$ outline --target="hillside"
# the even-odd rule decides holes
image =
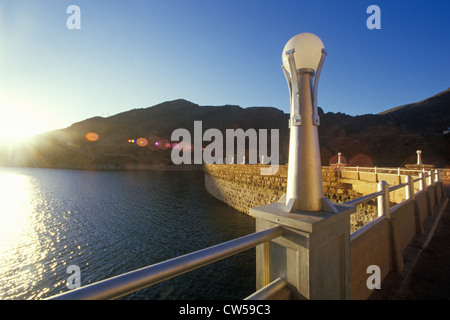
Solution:
[[[75,123],[67,128],[54,131],[34,137],[18,150],[0,150],[0,164],[39,167],[92,169],[120,169],[132,166],[161,164],[171,165],[170,148],[165,147],[175,129],[184,128],[193,133],[193,125],[196,120],[202,121],[203,132],[210,128],[217,128],[223,132],[227,129],[280,129],[280,163],[286,162],[288,157],[289,130],[287,125],[289,116],[276,108],[264,107],[243,108],[231,105],[221,106],[201,106],[185,100],[175,100],[146,108],[130,110],[107,118],[96,117]],[[427,99],[416,103],[390,109],[377,115],[352,116],[339,113],[324,113],[320,108],[321,124],[319,131],[322,165],[336,162],[336,154],[340,151],[349,165],[370,166],[401,166],[416,162],[416,150],[421,149],[423,162],[441,167],[450,166],[450,134],[444,134],[444,130],[450,126],[450,89]],[[149,145],[143,146],[135,142],[140,138],[145,138]],[[94,139],[88,140],[85,135],[90,132],[95,133]],[[205,147],[210,142],[204,142]]]
[[[420,107],[424,106],[425,107],[436,104],[438,105],[442,105],[446,104],[448,106],[450,103],[450,97],[449,93],[450,89],[449,87],[448,89],[433,96],[424,100],[418,102],[396,107],[385,111],[380,113],[379,114],[379,115],[383,115],[402,110],[402,109],[406,109],[414,107]]]
[[[444,167],[450,164],[450,134],[443,133],[450,125],[450,88],[440,93],[422,101],[394,108],[376,115],[365,115],[354,117],[331,114],[326,114],[322,121],[321,132],[322,147],[328,146],[334,151],[339,150],[351,164],[357,163],[363,158],[377,166],[402,166],[416,162],[416,150],[423,150],[422,157],[424,163]]]

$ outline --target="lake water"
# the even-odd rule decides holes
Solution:
[[[204,188],[203,172],[121,171],[104,172],[26,168],[0,168],[0,299],[43,299],[67,291],[68,267],[74,264],[80,268],[82,286],[255,232],[254,219],[229,207],[210,196]],[[255,250],[253,249],[131,294],[122,299],[180,300],[215,299],[242,299],[255,291]]]

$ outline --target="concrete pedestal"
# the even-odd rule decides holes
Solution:
[[[256,232],[280,225],[287,229],[283,236],[257,247],[256,257],[257,281],[257,290],[280,277],[286,280],[291,291],[294,299],[351,299],[350,274],[350,214],[356,211],[356,207],[331,202],[325,198],[321,199],[323,211],[315,212],[296,212],[290,213],[284,211],[284,200],[282,197],[279,202],[250,209],[250,215],[256,218]]]

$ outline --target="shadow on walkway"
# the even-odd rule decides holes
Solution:
[[[402,275],[391,272],[381,284],[381,289],[375,291],[369,298],[369,300],[450,300],[450,200],[447,205],[442,214],[434,232],[431,238],[426,246],[422,248],[420,254],[410,270],[406,270]],[[445,189],[447,197],[450,197],[450,184],[446,184]],[[418,246],[417,241],[410,246]],[[427,244],[426,241],[420,244]]]

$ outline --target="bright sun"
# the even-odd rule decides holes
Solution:
[[[55,120],[48,116],[48,112],[47,105],[40,103],[33,98],[23,94],[14,94],[0,88],[0,144],[4,145],[7,144],[13,145],[19,142],[21,142],[35,135],[49,130],[44,129],[55,124],[51,123]]]
[[[4,120],[0,122],[0,140],[6,142],[17,140],[20,140],[26,138],[29,134],[25,132],[29,130],[23,126],[16,123],[10,122],[8,122]]]
[[[0,144],[12,144],[23,141],[41,132],[39,124],[39,119],[34,119],[34,121],[25,116],[20,117],[16,116],[10,116],[6,117],[4,116],[0,118]]]
[[[48,119],[45,115],[44,108],[34,103],[13,97],[6,96],[4,93],[0,92],[0,144],[14,144],[25,140],[35,135],[45,131],[52,119]]]

